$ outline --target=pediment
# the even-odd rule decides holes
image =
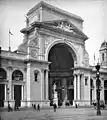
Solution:
[[[74,35],[78,35],[86,39],[88,39],[88,37],[79,29],[72,23],[69,21],[65,19],[63,20],[58,20],[48,21],[42,22],[45,24],[51,27],[61,30],[71,33]]]

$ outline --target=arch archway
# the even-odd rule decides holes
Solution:
[[[74,95],[73,80],[74,82],[73,74],[74,62],[76,59],[76,55],[72,48],[66,44],[64,43],[58,43],[51,47],[51,48],[48,55],[48,61],[52,63],[49,66],[49,100],[52,100],[53,98],[53,90],[52,92],[53,83],[55,83],[57,87],[56,88],[58,94],[58,98],[59,102],[62,101],[60,102],[68,101],[72,104],[73,103]]]
[[[13,70],[12,76],[12,80],[23,80],[23,73],[19,70],[15,70],[14,72]]]
[[[104,96],[105,104],[107,104],[107,80],[105,80],[104,83]]]
[[[0,107],[4,107],[4,103],[5,93],[5,84],[0,84]],[[0,68],[0,80],[6,80],[7,78],[7,72],[3,69],[5,68]]]
[[[7,74],[6,71],[2,68],[0,68],[0,79],[6,79],[7,78]]]
[[[14,94],[15,106],[21,106],[22,92],[23,92],[22,89],[22,85],[18,84],[20,85],[15,84],[14,87]],[[15,81],[13,82],[20,81],[18,82],[23,81],[23,73],[19,70],[14,70],[12,74],[12,80]]]

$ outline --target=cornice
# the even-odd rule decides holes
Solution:
[[[24,61],[24,59],[21,59],[13,57],[6,56],[2,56],[1,59],[13,60],[18,61]]]
[[[74,70],[83,70],[92,71],[92,69],[91,68],[81,67],[75,67]]]
[[[69,17],[80,21],[83,22],[83,19],[81,17],[74,14],[68,12],[59,8],[46,3],[42,1],[40,2],[28,11],[27,16],[28,14],[28,16],[41,7],[44,8],[48,9],[55,12],[56,13],[63,14],[61,15],[68,16]]]
[[[36,62],[42,64],[48,64],[49,66],[50,62],[41,60],[38,60],[30,58],[31,59],[26,59],[25,58],[24,63],[28,64],[26,63]]]
[[[73,32],[66,31],[62,29],[58,28],[55,27],[55,28],[46,24],[44,23],[46,22],[38,22],[36,21],[31,24],[31,27],[28,28],[28,27],[21,30],[22,33],[30,33],[28,32],[32,31],[32,28],[33,30],[36,26],[38,29],[37,30],[39,31],[43,29],[45,30],[45,29],[49,31],[53,31],[53,32],[68,36],[73,37],[75,37],[81,39],[86,40],[89,38],[75,26],[73,25],[75,27],[76,31],[78,31],[81,35],[71,33]]]

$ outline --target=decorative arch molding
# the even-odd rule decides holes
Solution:
[[[48,61],[48,56],[51,49],[54,45],[62,43],[66,45],[68,45],[69,48],[74,52],[73,57],[74,61],[74,65],[77,64],[78,56],[77,50],[75,48],[72,43],[68,42],[64,40],[60,39],[61,40],[56,40],[52,42],[52,43],[47,46],[45,54],[45,60]]]
[[[25,73],[23,69],[14,68],[12,71],[12,73],[16,70],[18,70],[22,72],[24,76]]]
[[[12,80],[19,80],[23,81],[24,79],[24,73],[19,69],[14,69],[12,72]]]

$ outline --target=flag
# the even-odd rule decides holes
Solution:
[[[11,31],[9,29],[9,34],[12,35],[13,35]]]

